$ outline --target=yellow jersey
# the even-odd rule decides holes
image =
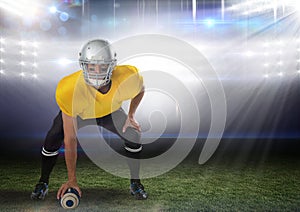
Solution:
[[[85,81],[82,70],[76,72],[63,78],[58,84],[56,91],[56,100],[59,107],[63,113],[73,117],[79,116],[83,119],[99,118],[109,114],[117,110],[121,107],[123,101],[134,98],[141,90],[143,86],[143,79],[135,66],[123,65],[121,66],[116,66],[112,73],[111,82],[111,88],[107,93],[103,94],[93,87],[86,84]]]

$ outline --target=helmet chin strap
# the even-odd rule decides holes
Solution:
[[[94,86],[94,88],[98,90],[100,93],[105,94],[110,90],[111,86],[111,81],[109,81],[109,82],[101,86]]]

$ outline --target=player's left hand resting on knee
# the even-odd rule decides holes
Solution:
[[[132,117],[128,116],[123,127],[123,132],[124,134],[126,130],[129,126],[130,127],[134,128],[140,132],[141,132],[141,128],[139,124],[134,118],[135,117]]]

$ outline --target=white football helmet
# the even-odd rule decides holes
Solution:
[[[98,39],[94,39],[96,40],[91,40],[86,43],[82,48],[79,54],[79,64],[83,71],[85,80],[87,84],[93,86],[97,88],[107,85],[110,81],[113,69],[116,65],[117,59],[116,61],[116,56],[115,52],[113,57],[112,55],[110,45],[107,40]],[[88,64],[100,65],[101,73],[89,72],[88,68]]]

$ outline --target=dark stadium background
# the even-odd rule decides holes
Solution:
[[[223,142],[235,140],[241,146],[246,145],[245,139],[255,143],[267,142],[269,147],[275,145],[277,149],[287,149],[294,150],[299,147],[300,129],[300,116],[299,112],[300,94],[300,74],[290,74],[298,70],[296,62],[289,60],[287,65],[282,68],[288,76],[264,79],[261,72],[261,59],[254,59],[248,62],[235,55],[236,51],[245,51],[238,49],[239,45],[247,47],[267,39],[276,40],[282,39],[290,44],[281,48],[285,52],[289,51],[290,46],[296,47],[299,23],[295,21],[295,14],[287,15],[278,12],[278,22],[274,24],[272,12],[268,11],[264,15],[250,16],[246,19],[243,15],[226,12],[222,22],[221,12],[222,0],[206,1],[196,1],[197,15],[193,21],[192,13],[192,1],[98,1],[88,0],[84,4],[80,1],[46,1],[43,6],[44,11],[41,20],[49,20],[52,25],[51,29],[44,29],[38,21],[31,24],[26,24],[26,18],[18,17],[12,20],[9,14],[1,10],[1,37],[6,38],[5,51],[1,53],[1,57],[8,61],[3,66],[5,73],[0,75],[0,102],[1,108],[0,137],[1,155],[37,155],[43,139],[52,122],[53,117],[57,114],[58,108],[55,102],[55,91],[56,85],[60,78],[78,69],[77,56],[80,46],[86,39],[100,36],[108,39],[115,40],[132,35],[144,33],[161,33],[177,37],[192,43],[202,42],[207,43],[207,47],[202,52],[220,76],[225,93],[227,106],[227,116],[226,125],[223,136]],[[21,58],[17,44],[20,40],[37,40],[44,49],[38,49],[38,66],[35,71],[39,74],[39,79],[21,77],[17,74],[22,71],[19,65]],[[64,11],[69,14],[69,20],[61,21],[59,15],[48,13],[46,6],[56,5],[60,12]],[[55,62],[66,52],[71,56],[72,64],[61,67]],[[240,3],[239,1],[225,1],[225,8]],[[198,134],[199,140],[204,139],[207,134],[206,128]],[[213,20],[212,26],[204,20],[208,18]],[[296,24],[291,30],[290,23]],[[192,26],[196,19],[196,28]],[[292,60],[297,59],[296,52]],[[209,106],[208,101],[202,104]],[[250,144],[249,151],[254,146]],[[274,96],[270,101],[269,95]],[[261,47],[256,51],[262,51]],[[29,68],[24,70],[31,72]],[[293,39],[289,40],[292,35]]]

